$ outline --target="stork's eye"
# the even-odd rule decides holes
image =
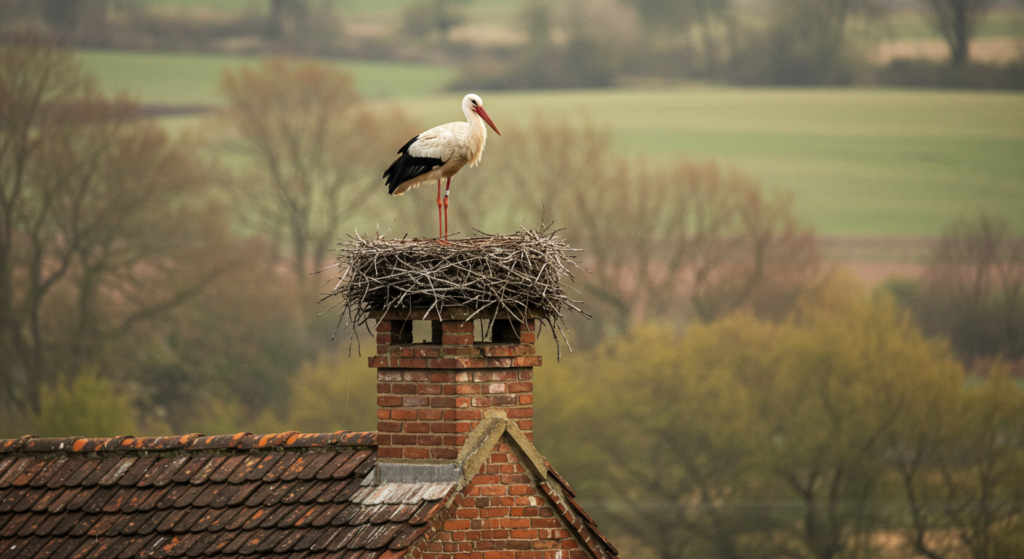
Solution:
[[[471,100],[472,103],[475,107],[477,104],[478,103],[474,100]]]

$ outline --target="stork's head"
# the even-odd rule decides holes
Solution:
[[[500,137],[500,133],[484,109],[482,99],[477,95],[472,93],[465,96],[463,103],[464,111],[468,112],[472,112],[480,116]]]

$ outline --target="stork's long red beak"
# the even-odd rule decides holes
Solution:
[[[487,124],[500,136],[501,134],[496,127],[482,106],[477,106],[473,109],[478,115],[482,117]]]

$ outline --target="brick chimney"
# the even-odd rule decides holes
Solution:
[[[487,417],[504,417],[515,423],[532,442],[533,420],[533,367],[541,365],[541,358],[535,354],[536,315],[521,321],[500,314],[484,317],[484,324],[493,319],[491,342],[474,341],[474,321],[468,319],[472,312],[459,308],[426,314],[422,311],[393,311],[379,314],[376,331],[377,356],[370,358],[370,367],[377,368],[378,388],[378,461],[384,463],[444,464],[455,461],[469,433]],[[412,316],[417,320],[431,320],[432,340],[427,343],[413,343]]]

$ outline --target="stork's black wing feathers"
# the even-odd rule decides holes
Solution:
[[[383,175],[389,188],[389,194],[393,194],[400,184],[442,166],[445,162],[439,158],[421,157],[412,156],[407,152],[411,145],[418,140],[420,136],[415,136],[398,151],[400,155],[388,168]]]

